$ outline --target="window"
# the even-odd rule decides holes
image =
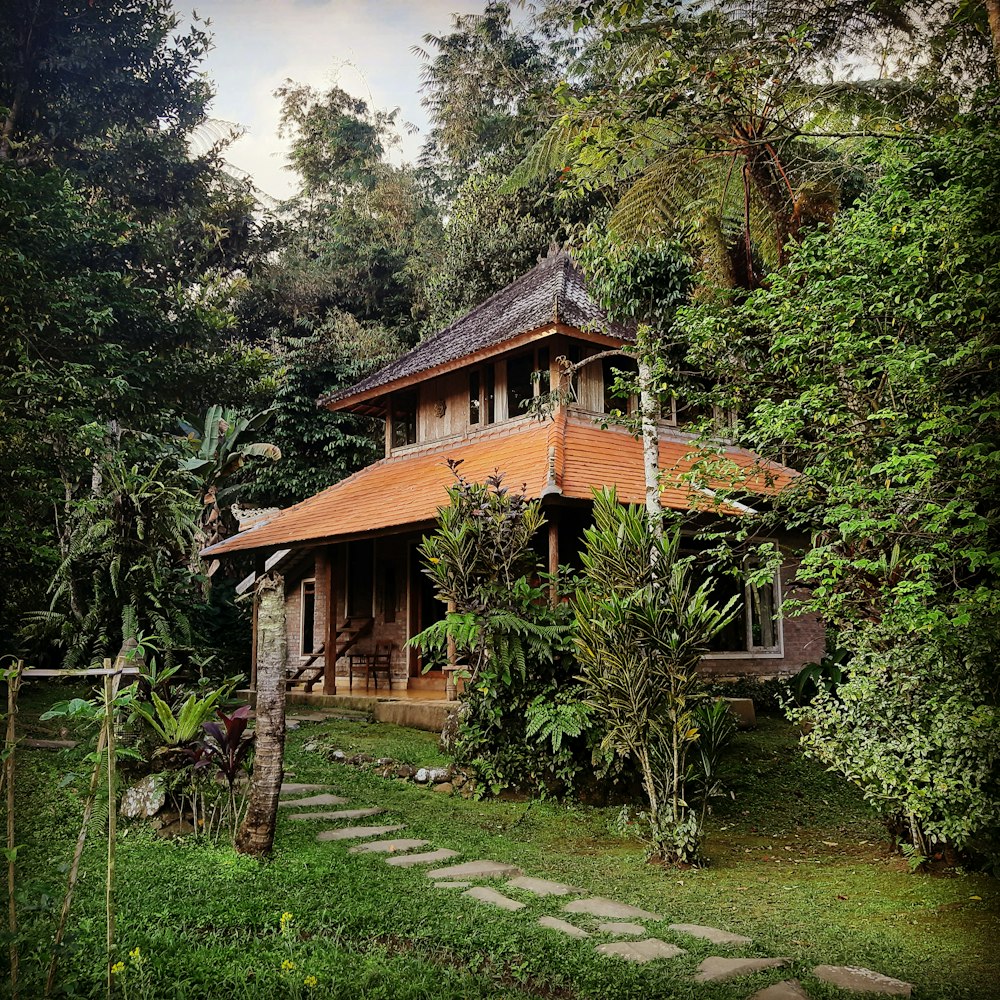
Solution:
[[[729,623],[711,641],[709,655],[776,654],[781,652],[781,642],[779,584],[777,577],[766,583],[757,584],[728,575],[715,577],[714,601],[722,608],[732,599],[736,599],[735,613]]]
[[[315,579],[303,581],[301,585],[301,616],[300,639],[300,655],[309,656],[315,652],[314,632],[315,628]]]
[[[621,381],[627,384],[638,374],[638,368],[637,363],[634,359],[621,357],[611,357],[602,359],[604,401],[603,412],[610,413],[615,410],[630,414],[637,409],[637,400],[635,394],[623,395],[613,391],[616,382]]]
[[[486,416],[485,423],[492,424],[495,420],[495,369],[493,365],[486,367],[485,390],[485,406]]]
[[[534,383],[532,376],[534,369],[534,359],[532,353],[509,359],[507,363],[507,399],[508,417],[513,417],[524,414],[528,411],[529,404],[534,395]]]
[[[528,412],[531,401],[535,396],[549,391],[550,373],[549,351],[546,347],[509,359],[507,363],[507,393],[508,417],[515,417]]]
[[[408,394],[392,398],[392,447],[394,448],[416,443],[417,437],[417,399],[415,394]]]
[[[481,411],[481,382],[480,373],[477,371],[469,373],[469,425],[476,425],[480,423]]]

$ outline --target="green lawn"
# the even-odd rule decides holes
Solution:
[[[127,999],[317,997],[426,998],[530,997],[617,1000],[667,997],[742,1000],[769,982],[796,975],[815,999],[847,996],[810,978],[809,971],[817,963],[861,964],[916,983],[918,998],[996,998],[995,942],[1000,939],[997,881],[970,875],[912,876],[880,841],[881,831],[852,792],[799,754],[790,726],[764,719],[758,731],[739,735],[730,770],[734,798],[721,799],[711,822],[708,868],[684,871],[647,865],[638,844],[613,834],[615,810],[532,802],[470,802],[334,763],[302,747],[317,736],[350,752],[366,751],[433,765],[442,763],[433,735],[393,727],[345,722],[303,725],[289,736],[287,767],[297,781],[330,783],[356,805],[381,805],[413,835],[462,851],[463,857],[515,861],[528,874],[556,878],[662,913],[668,921],[709,923],[754,937],[746,954],[790,957],[791,967],[726,984],[695,986],[689,976],[702,957],[722,951],[654,926],[654,934],[684,946],[687,956],[639,967],[595,955],[593,941],[574,941],[535,925],[539,914],[558,914],[561,902],[520,895],[529,907],[516,913],[498,912],[450,890],[435,890],[420,869],[393,869],[376,856],[350,856],[343,845],[314,843],[315,825],[280,820],[274,859],[266,865],[196,841],[162,842],[141,826],[128,829],[118,851],[118,930],[123,949],[140,948],[147,981],[126,973]],[[78,765],[80,752],[21,751],[17,789],[23,919],[32,946],[22,960],[30,999],[40,995],[41,963],[47,962],[52,928],[80,808],[69,787],[58,788],[60,776]],[[75,996],[100,995],[103,963],[103,872],[100,842],[87,852],[73,923],[74,938],[63,964],[65,984]],[[278,922],[285,911],[295,915],[291,933],[282,936]]]

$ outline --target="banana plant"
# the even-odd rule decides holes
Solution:
[[[220,515],[220,503],[239,488],[239,483],[231,481],[250,459],[258,458],[274,461],[281,460],[281,451],[274,443],[244,440],[264,426],[273,414],[272,408],[245,417],[236,410],[214,405],[208,409],[201,429],[183,420],[179,421],[183,446],[191,453],[179,463],[181,469],[192,474],[200,481],[199,496],[202,504],[196,550],[223,540],[225,536],[225,525]]]

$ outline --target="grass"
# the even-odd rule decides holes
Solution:
[[[735,796],[720,800],[711,821],[707,868],[686,871],[647,865],[640,844],[614,833],[615,810],[543,802],[467,801],[329,761],[303,745],[316,742],[432,766],[443,763],[433,735],[389,726],[348,722],[308,724],[289,734],[286,765],[296,781],[328,783],[356,804],[385,807],[387,822],[406,822],[406,834],[462,851],[463,857],[516,862],[526,873],[569,881],[593,892],[653,909],[672,922],[709,923],[753,937],[745,954],[788,956],[790,966],[726,984],[695,985],[690,976],[699,961],[719,950],[654,925],[653,934],[683,946],[686,956],[640,967],[596,956],[593,945],[607,937],[577,942],[536,926],[538,915],[559,913],[561,902],[507,891],[529,905],[517,914],[495,911],[452,890],[434,890],[421,869],[394,869],[377,856],[349,855],[344,845],[315,843],[317,825],[280,818],[273,860],[264,865],[196,840],[160,841],[142,825],[128,828],[119,847],[118,924],[128,999],[354,997],[452,1000],[486,997],[627,1000],[657,997],[741,1000],[770,982],[795,975],[815,1000],[846,996],[810,977],[818,963],[863,965],[913,982],[926,1000],[985,1000],[996,995],[992,948],[1000,930],[997,883],[983,875],[914,876],[882,843],[880,828],[852,790],[801,756],[790,726],[766,718],[755,732],[740,734],[732,757],[729,785]],[[61,775],[80,766],[83,747],[64,753],[24,750],[18,755],[19,891],[24,912],[26,997],[37,996],[59,898],[80,808],[71,786],[59,787]],[[103,848],[97,837],[85,856],[70,952],[63,959],[63,985],[71,996],[100,996],[103,966]],[[141,967],[129,963],[126,950],[139,947]],[[281,933],[281,913],[293,913],[292,927]]]

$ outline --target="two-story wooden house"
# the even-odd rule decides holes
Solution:
[[[541,500],[548,524],[538,546],[551,571],[576,559],[584,528],[590,524],[592,490],[613,485],[624,502],[644,501],[642,446],[626,429],[608,422],[606,413],[626,405],[608,392],[622,360],[603,359],[578,369],[572,401],[562,401],[542,417],[531,411],[530,398],[549,391],[548,379],[559,378],[558,357],[576,360],[629,343],[633,331],[609,321],[587,291],[582,275],[566,252],[553,252],[518,280],[381,370],[319,402],[330,409],[365,414],[385,422],[385,458],[310,498],[266,517],[205,552],[210,556],[253,550],[258,573],[277,567],[285,576],[289,672],[328,694],[347,689],[350,658],[381,650],[386,673],[375,673],[383,689],[435,689],[445,694],[444,673],[427,671],[406,641],[444,613],[420,569],[416,545],[434,522],[453,478],[446,461],[460,458],[463,476],[479,481],[499,469],[507,484]],[[790,619],[781,615],[782,598],[794,584],[791,564],[766,588],[742,588],[740,612],[704,665],[706,671],[724,675],[789,673],[823,654],[823,625],[811,615]],[[683,479],[693,462],[694,436],[686,432],[683,405],[674,405],[661,421],[659,446],[664,505],[681,511],[707,508],[706,495]],[[791,473],[738,448],[722,446],[728,459],[757,477],[762,494],[781,486]],[[337,649],[336,672],[326,664],[328,649]]]

